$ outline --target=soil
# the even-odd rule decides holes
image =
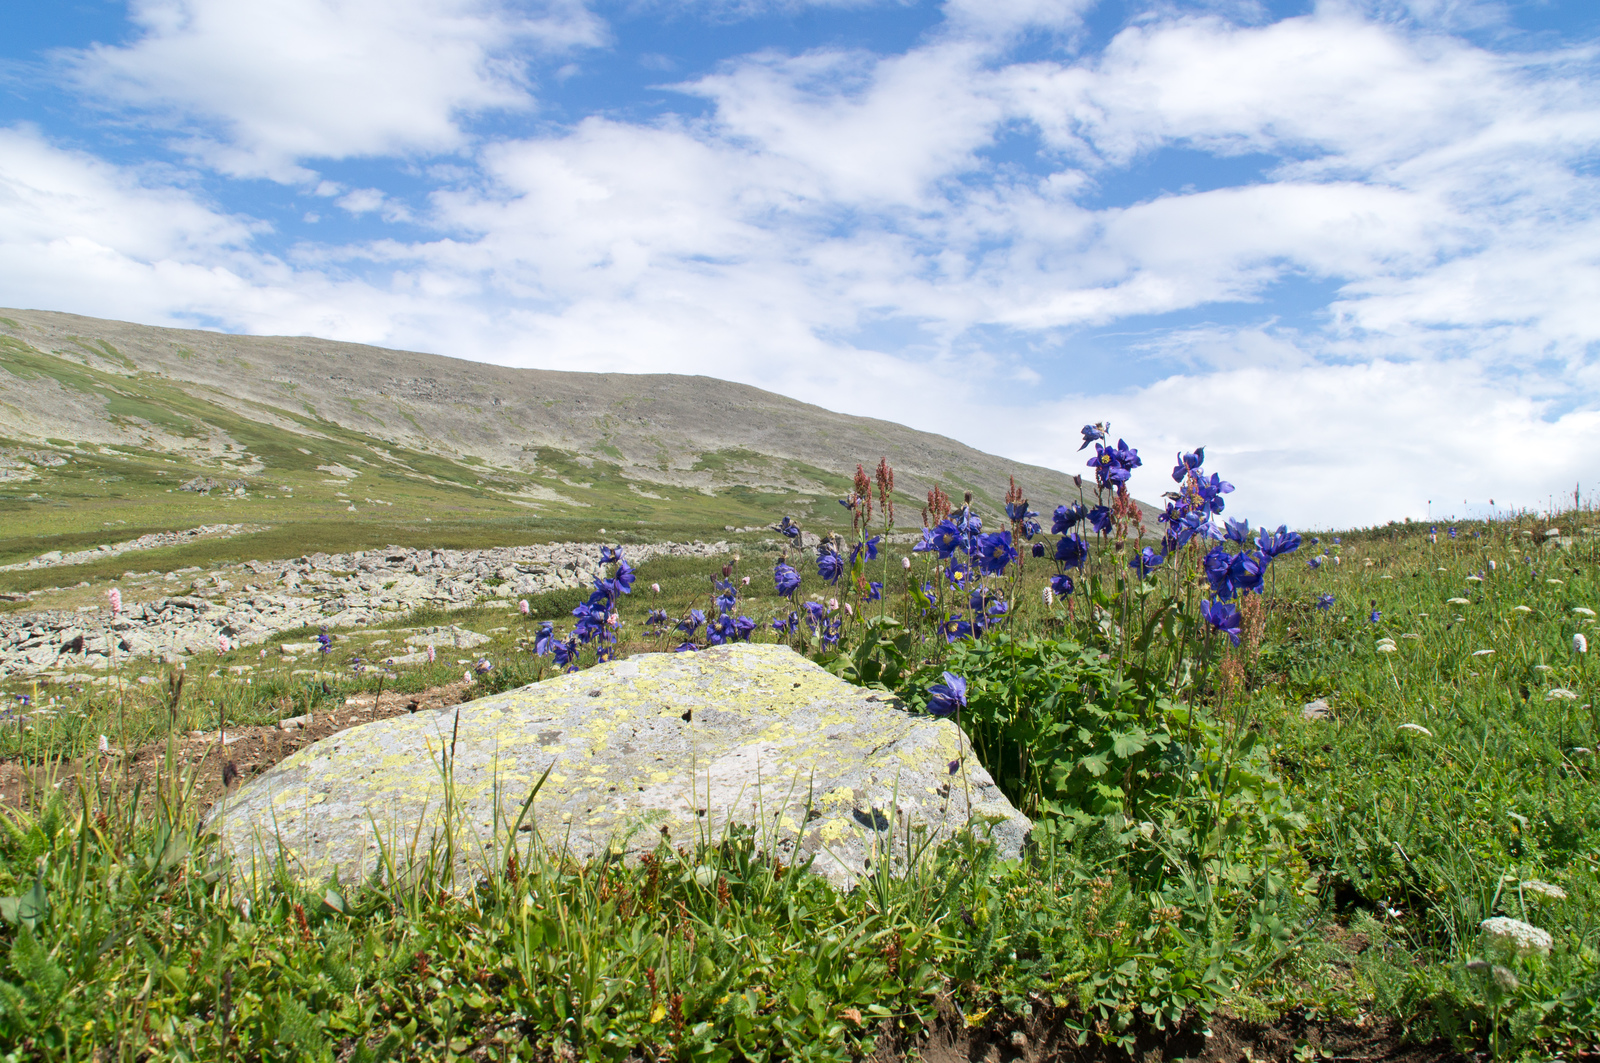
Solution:
[[[1463,1063],[1469,1060],[1445,1040],[1421,1045],[1405,1040],[1398,1023],[1380,1018],[1361,1021],[1311,1021],[1293,1013],[1267,1025],[1218,1016],[1204,1028],[1145,1032],[1131,1052],[1092,1039],[1081,1047],[1058,1011],[1047,1007],[1026,1018],[1011,1015],[972,1027],[947,1002],[933,1028],[912,1044],[885,1031],[868,1063],[899,1063],[914,1058],[929,1063],[1161,1063],[1184,1060],[1196,1063],[1297,1063],[1301,1060],[1338,1063]]]
[[[189,791],[190,806],[202,816],[226,791],[261,773],[303,747],[354,726],[409,713],[445,709],[462,703],[468,684],[459,682],[411,694],[384,691],[378,704],[371,693],[349,697],[341,709],[268,726],[228,727],[221,742],[217,732],[187,732],[172,743],[173,766]],[[49,788],[71,789],[75,778],[95,778],[103,792],[114,786],[126,794],[142,782],[141,792],[153,799],[161,781],[174,778],[168,767],[168,741],[162,740],[143,745],[127,758],[118,749],[92,758],[47,766],[25,764],[11,758],[0,762],[0,809],[36,808]]]

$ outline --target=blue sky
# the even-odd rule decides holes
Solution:
[[[1600,4],[1456,0],[1309,2],[1074,0],[591,0],[31,0],[0,12],[0,304],[260,334],[310,334],[539,368],[706,373],[947,434],[994,452],[1073,471],[1078,425],[1102,418],[1152,459],[1137,493],[1157,496],[1174,450],[1200,445],[1239,490],[1233,507],[1259,522],[1346,527],[1487,502],[1528,506],[1600,487],[1600,209]]]

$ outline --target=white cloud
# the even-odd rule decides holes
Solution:
[[[300,160],[459,150],[467,141],[460,116],[493,109],[525,109],[533,105],[524,70],[527,54],[598,44],[603,30],[579,0],[550,0],[530,15],[501,0],[277,0],[273,4],[222,0],[133,0],[130,16],[142,33],[130,45],[99,44],[67,57],[82,88],[115,107],[165,113],[193,153],[226,174],[296,181],[311,179]]]
[[[1592,54],[1497,54],[1426,28],[1415,13],[1384,23],[1343,5],[1271,24],[1159,13],[1122,32],[1101,55],[1006,65],[997,40],[1027,30],[1072,33],[1075,4],[947,4],[950,25],[902,55],[833,50],[746,55],[683,87],[713,104],[703,120],[585,118],[565,128],[481,144],[449,165],[407,169],[435,189],[418,213],[440,236],[339,246],[303,242],[286,261],[257,250],[258,228],[151,172],[124,170],[11,130],[0,144],[0,282],[39,305],[159,322],[197,315],[248,331],[311,333],[547,368],[707,373],[952,435],[1002,453],[1078,471],[1076,426],[1105,415],[1151,458],[1146,498],[1159,493],[1165,452],[1205,442],[1251,518],[1341,524],[1420,514],[1427,498],[1456,495],[1534,503],[1584,473],[1578,462],[1600,438],[1600,207],[1589,163],[1600,144],[1600,102]],[[253,96],[264,76],[248,63],[208,113],[253,163],[292,171],[295,159],[460,146],[462,112],[528,103],[501,31],[461,31],[422,80],[417,128],[352,89],[355,113],[325,118],[313,87],[283,103],[283,133]],[[229,37],[214,25],[154,22],[174,4],[146,4],[147,37],[84,62],[105,77],[143,76],[140,102],[178,106],[194,76],[149,74],[158,49]],[[1260,176],[1176,193],[1115,196],[1153,154],[1172,147],[1269,159]],[[1077,366],[1128,386],[1113,394],[1074,394],[1074,330],[1134,320],[1118,367]],[[430,18],[499,27],[512,17],[497,6],[407,2],[373,32],[414,44]],[[305,178],[307,189],[356,215],[408,218],[393,191],[364,176],[361,187]],[[1338,292],[1285,324],[1275,285],[1306,277]],[[990,149],[1033,130],[1044,150],[1020,163]],[[357,10],[344,1],[315,9],[330,19]],[[1518,449],[1556,456],[1530,466]]]

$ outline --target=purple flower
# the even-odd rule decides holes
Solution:
[[[1308,560],[1308,566],[1313,570],[1319,569],[1324,562],[1324,558],[1321,556],[1316,556]]]
[[[1316,599],[1315,606],[1318,610],[1326,611],[1332,608],[1335,603],[1335,598],[1330,594],[1322,594]]]
[[[971,570],[969,566],[953,558],[945,571],[946,578],[955,586],[959,588],[971,574]]]
[[[1382,615],[1380,610],[1375,608],[1370,612],[1369,621],[1373,624],[1378,624],[1381,620]]]
[[[1240,644],[1241,615],[1237,606],[1214,600],[1208,600],[1201,603],[1202,616],[1209,625],[1227,635],[1235,646]]]
[[[950,558],[957,549],[965,549],[962,532],[955,522],[947,517],[932,529],[933,541],[933,548],[937,550],[941,560]]]
[[[706,617],[703,611],[695,609],[676,625],[676,629],[692,639],[701,624],[705,622]]]
[[[878,546],[881,537],[875,536],[862,543],[857,543],[853,550],[851,558],[852,567],[861,556],[864,544],[866,554],[866,561],[876,560],[878,553]]]
[[[917,544],[912,547],[912,552],[930,552],[938,549],[936,538],[935,529],[929,528],[925,528],[922,533],[922,537]]]
[[[1093,530],[1103,535],[1112,532],[1112,514],[1109,507],[1101,505],[1091,509],[1088,514],[1088,520]]]
[[[790,516],[786,515],[783,518],[778,530],[787,537],[791,539],[797,539],[801,533],[799,526],[793,522]]]
[[[942,624],[942,629],[947,641],[953,643],[958,639],[969,636],[972,632],[972,625],[962,618],[960,614],[951,614],[947,620]]]
[[[1077,535],[1066,535],[1057,543],[1054,559],[1066,569],[1072,569],[1080,567],[1085,563],[1089,552],[1088,544]]]
[[[1054,512],[1051,534],[1065,534],[1070,532],[1073,527],[1088,515],[1088,510],[1080,503],[1074,503],[1069,506],[1065,505],[1058,506]]]
[[[828,584],[835,584],[844,571],[844,563],[842,557],[828,545],[818,547],[817,564],[819,576]]]
[[[541,626],[536,635],[534,646],[534,652],[539,655],[544,656],[552,653],[555,642],[552,622],[545,621]]]
[[[1149,572],[1163,564],[1165,560],[1165,556],[1146,546],[1143,551],[1130,562],[1129,567],[1138,571],[1141,577],[1147,576]]]
[[[1080,452],[1085,449],[1092,443],[1106,438],[1106,430],[1100,425],[1085,425],[1081,430],[1083,441],[1079,448]]]
[[[1181,455],[1178,464],[1173,468],[1172,476],[1173,482],[1182,483],[1193,472],[1198,472],[1204,461],[1204,447],[1200,447],[1193,453]]]
[[[780,634],[788,634],[797,630],[799,622],[798,613],[791,611],[786,618],[781,617],[772,621],[771,625],[774,631]]]
[[[779,595],[792,600],[793,596],[801,584],[801,576],[795,568],[780,560],[775,564],[774,577],[776,590]]]
[[[1011,532],[1002,530],[986,535],[980,536],[978,540],[979,557],[985,572],[992,575],[1002,574],[1006,566],[1017,559],[1018,554],[1012,543]]]
[[[876,601],[881,600],[883,586],[881,582],[875,581],[869,582],[869,590],[864,600],[869,601]]]
[[[1256,544],[1263,554],[1269,559],[1293,552],[1302,545],[1302,537],[1297,533],[1289,532],[1284,524],[1280,526],[1275,533],[1269,533],[1264,530],[1256,537]]]
[[[1209,514],[1214,515],[1222,513],[1224,509],[1224,501],[1222,496],[1235,490],[1233,485],[1221,480],[1219,475],[1213,473],[1209,480],[1200,479],[1197,486],[1197,491]]]
[[[1259,592],[1262,585],[1268,560],[1257,552],[1243,552],[1233,558],[1228,574],[1228,580],[1233,592]]]
[[[695,651],[699,648],[693,641],[687,641],[675,647],[674,652],[691,652]]]
[[[1248,520],[1225,520],[1227,540],[1243,544],[1250,531]]]
[[[757,625],[754,620],[742,615],[732,619],[732,631],[731,638],[742,641],[749,641]]]
[[[946,670],[943,674],[944,683],[929,686],[930,697],[927,706],[928,714],[940,717],[952,716],[967,705],[967,687],[964,679]]]
[[[1063,574],[1051,577],[1049,585],[1053,593],[1058,597],[1062,597],[1072,594],[1074,590],[1074,582],[1070,577]]]
[[[1031,548],[1031,555],[1035,558],[1044,558],[1047,554],[1046,545],[1042,542],[1034,542]]]
[[[826,609],[820,602],[805,602],[803,606],[806,622],[810,630],[815,633],[823,622],[826,615]]]

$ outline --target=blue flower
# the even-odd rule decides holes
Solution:
[[[618,559],[616,573],[612,581],[618,590],[623,594],[631,594],[631,587],[636,579],[636,575],[632,567],[619,557]]]
[[[967,706],[967,687],[964,679],[947,671],[943,673],[944,683],[929,686],[930,698],[927,705],[927,711],[932,715],[942,717],[953,715]]]
[[[1322,594],[1316,599],[1315,606],[1318,610],[1326,611],[1332,608],[1335,603],[1335,598],[1330,594]]]
[[[600,561],[602,565],[617,563],[622,561],[622,557],[620,547],[616,548],[606,546],[602,546],[601,551]]]
[[[1037,515],[1031,515],[1021,523],[1021,529],[1023,536],[1030,541],[1041,532],[1042,528],[1040,522],[1033,518]]]
[[[1214,473],[1208,480],[1200,479],[1197,485],[1196,489],[1209,514],[1215,515],[1224,512],[1224,501],[1222,496],[1235,490],[1233,485],[1221,480],[1220,476]]]
[[[1088,544],[1076,534],[1064,536],[1057,544],[1054,556],[1054,560],[1069,570],[1080,567],[1084,564],[1088,556],[1089,550]]]
[[[1112,532],[1112,514],[1109,507],[1101,505],[1091,509],[1087,516],[1089,523],[1094,531],[1103,535]]]
[[[1308,560],[1308,566],[1314,570],[1319,569],[1324,562],[1324,557],[1320,556],[1314,556]]]
[[[844,562],[841,556],[829,546],[821,546],[818,550],[817,561],[818,573],[827,584],[835,584],[844,571]]]
[[[1202,559],[1202,568],[1214,594],[1228,600],[1234,595],[1229,585],[1228,577],[1233,558],[1222,546],[1216,546]]]
[[[955,522],[947,517],[932,529],[933,543],[933,548],[937,550],[941,560],[950,558],[957,549],[965,549],[962,532]]]
[[[1074,582],[1070,577],[1063,574],[1059,574],[1051,577],[1049,584],[1052,591],[1057,597],[1063,597],[1072,594],[1074,590]]]
[[[576,672],[579,653],[578,642],[574,639],[568,639],[567,641],[555,643],[552,651],[555,664],[559,667],[565,668],[570,672]]]
[[[1193,472],[1198,472],[1204,461],[1204,447],[1199,447],[1195,452],[1180,456],[1178,465],[1173,468],[1172,477],[1174,482],[1181,483]]]
[[[953,558],[944,573],[949,581],[958,588],[962,586],[971,573],[971,567]]]
[[[780,634],[787,634],[798,630],[799,617],[796,612],[791,611],[786,618],[781,617],[772,621],[771,625],[774,631]]]
[[[555,639],[552,622],[545,621],[541,626],[536,636],[534,644],[534,652],[540,656],[549,655],[553,650]]]
[[[1256,537],[1256,544],[1263,554],[1270,559],[1296,551],[1302,544],[1302,537],[1297,533],[1289,532],[1284,524],[1280,526],[1275,533],[1268,533],[1264,530]]]
[[[1209,625],[1227,635],[1234,646],[1238,646],[1240,642],[1241,614],[1237,606],[1214,600],[1208,600],[1201,603],[1201,615]]]
[[[1371,612],[1369,618],[1370,622],[1377,625],[1381,620],[1382,616],[1381,611],[1375,608]]]
[[[992,575],[1002,574],[1006,566],[1017,559],[1017,551],[1012,545],[1011,532],[1004,530],[981,536],[978,540],[979,555],[984,571]]]
[[[782,520],[779,527],[779,531],[787,537],[791,539],[795,539],[799,537],[801,533],[800,527],[792,521],[791,517],[786,515]]]
[[[864,600],[869,601],[874,601],[881,600],[883,586],[881,582],[875,581],[869,582],[869,590]]]
[[[1228,570],[1228,582],[1234,592],[1259,592],[1262,585],[1268,560],[1257,552],[1243,552],[1234,557]],[[1230,598],[1232,594],[1224,596]]]
[[[802,607],[805,613],[805,620],[810,630],[814,633],[818,630],[819,625],[823,623],[826,615],[826,608],[819,602],[805,602]]]
[[[1035,558],[1044,558],[1048,552],[1043,542],[1034,542],[1031,548],[1031,555]]]
[[[676,629],[692,639],[695,635],[700,625],[704,623],[706,618],[704,612],[698,609],[694,609],[676,625]]]
[[[852,567],[860,557],[864,545],[866,553],[866,561],[876,560],[878,553],[878,546],[881,537],[875,536],[866,540],[864,544],[858,543],[854,547],[851,558]]]
[[[757,625],[753,620],[746,616],[741,615],[732,620],[732,638],[748,642]]]
[[[723,613],[709,621],[707,625],[707,642],[711,645],[721,645],[732,637],[734,631],[732,618]]]
[[[714,600],[720,614],[727,614],[731,612],[737,601],[737,591],[730,579],[725,581],[714,581],[716,586],[721,592]]]
[[[649,610],[645,624],[646,627],[664,628],[669,623],[669,618],[664,610],[656,609]]]
[[[1096,440],[1102,440],[1106,438],[1106,431],[1101,425],[1085,425],[1081,430],[1083,441],[1079,448],[1080,452]]]
[[[1141,553],[1130,561],[1129,567],[1137,571],[1141,577],[1148,576],[1149,572],[1163,564],[1165,560],[1165,556],[1146,546]]]
[[[795,568],[780,560],[775,566],[774,573],[775,586],[777,593],[784,597],[791,599],[801,584],[801,576]]]
[[[1226,528],[1226,538],[1231,541],[1243,544],[1250,531],[1248,520],[1228,520],[1224,521]]]
[[[972,625],[959,614],[951,614],[942,625],[942,629],[947,641],[953,643],[958,639],[969,636],[972,632]]]
[[[1097,480],[1101,487],[1117,486],[1126,483],[1133,469],[1143,465],[1136,449],[1128,447],[1125,441],[1119,439],[1116,447],[1112,449],[1096,442],[1096,456],[1087,463],[1090,468],[1094,469]]]
[[[1070,506],[1064,505],[1058,506],[1054,512],[1051,534],[1065,534],[1070,532],[1073,527],[1088,515],[1088,510],[1080,503],[1074,503]]]
[[[693,641],[687,641],[675,647],[674,652],[691,652],[695,651],[699,648]]]
[[[912,552],[929,552],[939,549],[936,540],[935,530],[931,528],[924,528],[921,539],[912,548]]]

